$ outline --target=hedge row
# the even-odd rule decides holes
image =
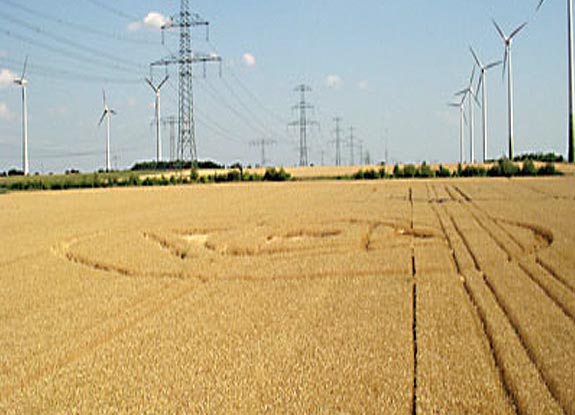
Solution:
[[[545,176],[560,175],[561,173],[557,171],[553,163],[549,163],[537,168],[532,160],[528,160],[523,163],[522,167],[508,160],[500,160],[489,168],[478,166],[469,165],[464,167],[459,163],[457,170],[453,172],[441,164],[437,169],[433,169],[428,165],[425,162],[418,166],[411,164],[403,166],[395,165],[392,173],[390,175],[383,166],[378,170],[371,169],[359,171],[353,175],[353,179],[360,180],[367,180],[391,178],[423,178],[442,177],[446,178],[453,177],[503,177],[526,176]]]

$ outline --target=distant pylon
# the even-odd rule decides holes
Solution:
[[[260,166],[263,167],[265,166],[268,160],[266,158],[265,147],[273,145],[277,143],[275,140],[271,140],[263,138],[259,140],[254,140],[250,142],[251,147],[252,146],[256,146],[261,148],[261,162]]]
[[[300,158],[299,163],[300,166],[309,166],[309,148],[307,144],[307,132],[308,126],[317,125],[318,123],[308,118],[307,111],[313,109],[314,107],[306,102],[306,92],[311,92],[312,88],[304,84],[296,86],[295,91],[300,93],[300,102],[292,108],[299,111],[299,120],[288,124],[291,126],[295,126],[299,127],[300,136],[299,151]]]
[[[350,127],[349,145],[350,149],[350,164],[352,167],[355,163],[354,146],[355,137],[354,134],[354,127]],[[361,160],[361,155],[360,158]]]
[[[195,130],[193,93],[192,82],[193,64],[198,63],[221,62],[221,58],[215,54],[207,54],[193,51],[191,44],[192,36],[191,31],[192,27],[201,26],[209,27],[209,23],[196,14],[189,12],[189,0],[181,0],[180,14],[176,17],[172,17],[169,22],[162,26],[162,30],[180,28],[180,45],[179,56],[172,56],[152,63],[151,66],[166,66],[174,64],[179,65],[178,114],[178,139],[177,158],[181,160],[189,159],[195,164],[198,160]]]
[[[336,166],[340,166],[341,164],[341,126],[340,126],[342,119],[341,117],[336,117],[335,116],[334,121],[336,125],[334,132],[335,132],[336,140],[335,138],[336,151],[335,162]]]
[[[162,122],[165,127],[169,127],[169,132],[170,142],[169,147],[170,161],[174,161],[176,158],[176,147],[175,143],[176,133],[176,127],[178,123],[177,117],[173,116],[169,116],[164,118]]]

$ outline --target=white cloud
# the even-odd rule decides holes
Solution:
[[[160,29],[164,26],[170,22],[169,18],[158,12],[151,11],[140,21],[131,22],[128,26],[128,31],[134,32],[143,29],[144,27],[148,27],[156,29]]]
[[[134,21],[136,22],[131,22],[128,26],[128,31],[133,32],[139,31],[143,26],[143,23],[140,21]]]
[[[329,88],[334,89],[340,89],[343,85],[343,81],[341,77],[337,75],[328,75],[326,79],[326,84]]]
[[[256,59],[254,55],[248,52],[249,53],[244,53],[244,54],[242,58],[245,65],[250,66],[255,66],[256,64]]]
[[[4,88],[12,84],[17,77],[18,76],[11,71],[7,69],[0,69],[0,88]]]
[[[14,119],[14,114],[11,112],[6,103],[0,102],[0,119],[10,121]]]
[[[358,83],[358,88],[363,91],[365,91],[369,89],[369,82],[365,80],[363,80]]]

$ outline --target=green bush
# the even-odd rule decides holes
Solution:
[[[461,172],[459,177],[484,177],[486,176],[488,172],[484,167],[474,166],[465,166]]]
[[[546,176],[561,175],[561,173],[557,171],[554,163],[547,163],[547,164],[541,167],[537,170],[537,175]]]
[[[277,182],[286,181],[291,179],[291,175],[288,173],[282,168],[278,170],[279,169],[273,168],[267,168],[263,178],[264,181],[272,181]]]
[[[412,178],[414,178],[417,172],[417,169],[415,165],[411,164],[408,164],[404,166],[403,171],[403,177]]]
[[[536,176],[537,174],[537,168],[536,168],[534,163],[531,159],[527,159],[523,164],[523,166],[521,170],[521,175],[526,176]]]
[[[451,173],[449,169],[446,168],[442,165],[440,165],[436,173],[437,178],[438,177],[447,178],[451,177]]]
[[[435,177],[435,172],[428,166],[426,162],[423,162],[420,167],[416,169],[416,177],[421,178],[428,178]]]
[[[399,165],[396,164],[394,167],[393,172],[393,177],[396,178],[400,178],[404,177],[404,173],[403,169],[400,168]]]

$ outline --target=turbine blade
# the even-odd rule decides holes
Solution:
[[[102,90],[103,96],[103,104],[105,108],[106,106],[106,94],[104,89]]]
[[[105,118],[107,113],[107,111],[104,111],[99,121],[98,126],[100,126]]]
[[[28,60],[28,54],[25,59],[25,61],[24,63],[22,75],[20,79],[23,80],[25,77],[26,72],[27,68]]]
[[[481,69],[483,66],[480,61],[477,55],[471,46],[469,48],[474,59],[477,64]]]
[[[466,117],[465,113],[463,113],[463,117],[465,125],[467,126],[468,124],[467,115]]]
[[[540,11],[539,10],[545,1],[546,0],[540,0],[538,5],[536,9],[536,11]]]
[[[115,110],[111,109],[107,111],[109,112],[109,113],[113,115],[117,115],[117,112]]]
[[[482,105],[481,104],[478,98],[477,94],[476,94],[472,92],[472,95],[477,105],[481,108]]]
[[[529,22],[525,22],[516,29],[510,34],[509,39],[511,39],[515,36],[522,30],[523,30],[528,23]]]
[[[508,47],[506,44],[505,50],[503,62],[502,77],[503,80],[505,77],[505,73],[507,64],[508,56]]]
[[[484,75],[480,76],[477,88],[477,91],[480,91],[481,90],[482,82],[483,84],[483,79]]]
[[[493,62],[489,64],[485,67],[485,70],[488,70],[494,67],[501,65],[504,62],[500,61],[496,61],[498,62]]]
[[[146,78],[145,79],[145,80],[150,87],[155,91],[156,91],[156,87],[153,84],[150,79]]]
[[[469,92],[469,88],[466,88],[466,89],[459,91],[454,94],[456,96],[467,95]]]
[[[460,106],[460,104],[454,103],[449,103],[447,104],[450,108],[451,107],[459,108]]]
[[[507,39],[502,29],[501,28],[493,18],[492,21],[497,31],[501,37],[504,41],[507,41]]]
[[[168,81],[169,77],[167,74],[164,79],[162,81],[158,86],[157,89],[160,90],[167,81]]]
[[[470,86],[471,88],[471,86],[473,83],[473,82],[475,75],[476,70],[476,66],[474,65],[472,70],[472,74],[471,75],[469,84]]]

